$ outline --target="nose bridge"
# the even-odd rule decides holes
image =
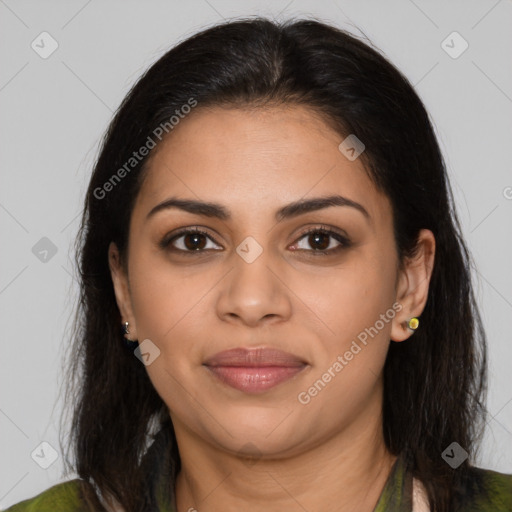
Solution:
[[[283,284],[277,270],[278,258],[274,258],[270,249],[261,244],[252,236],[247,236],[237,246],[233,255],[233,268],[227,277],[229,284],[223,290],[218,302],[218,314],[224,318],[231,317],[236,317],[245,323],[253,325],[266,317],[278,317],[285,318],[289,316],[291,308],[290,299],[286,288]]]

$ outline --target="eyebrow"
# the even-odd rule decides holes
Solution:
[[[311,212],[334,206],[344,206],[354,208],[363,214],[368,221],[371,218],[367,210],[360,204],[350,199],[340,195],[329,195],[331,196],[320,197],[293,202],[281,208],[276,212],[275,217],[276,221],[280,221],[296,217]],[[216,203],[199,201],[190,199],[181,199],[172,197],[154,206],[147,216],[146,220],[153,216],[157,213],[165,210],[175,208],[194,214],[208,217],[217,218],[224,221],[228,221],[232,218],[231,213],[223,206]]]

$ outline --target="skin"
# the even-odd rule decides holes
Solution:
[[[131,218],[127,267],[122,266],[115,243],[109,247],[109,261],[118,305],[124,321],[130,321],[130,339],[151,340],[161,352],[146,368],[150,379],[168,407],[175,428],[182,464],[176,487],[178,512],[184,512],[193,507],[199,511],[319,511],[327,510],[372,512],[396,458],[387,451],[382,434],[382,372],[390,340],[402,343],[414,333],[405,324],[412,316],[420,316],[426,303],[435,249],[434,235],[426,229],[420,232],[417,255],[400,268],[393,235],[391,206],[387,197],[377,191],[365,172],[360,158],[350,162],[337,148],[343,138],[310,109],[301,106],[273,107],[268,109],[198,108],[175,128],[153,154]],[[216,352],[237,347],[273,347],[296,354],[309,364],[298,375],[261,394],[249,395],[221,383],[202,364]],[[297,401],[298,393],[308,390],[349,347],[357,335],[372,325],[397,302],[402,308],[307,405]],[[359,202],[368,212],[369,218],[350,206],[333,206],[277,222],[273,213],[288,203],[335,193]],[[233,214],[228,221],[167,208],[147,218],[148,212],[171,196],[220,203]],[[321,225],[344,231],[352,244],[331,255],[313,254],[319,244],[302,232]],[[180,228],[199,226],[212,236],[198,239],[204,253],[182,254],[187,236],[177,239],[165,249],[158,246],[162,238]],[[254,238],[264,251],[250,264],[235,251],[248,235]],[[324,249],[341,246],[335,238],[326,237]]]

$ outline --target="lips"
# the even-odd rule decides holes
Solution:
[[[306,368],[307,364],[304,360],[290,353],[268,348],[247,349],[242,347],[217,353],[207,360],[204,364],[211,374],[224,383],[234,388],[247,393],[259,393],[267,390],[291,378]]]
[[[275,349],[265,348],[250,349],[242,348],[237,348],[225,351],[216,354],[203,363],[209,366],[267,367],[277,366],[281,367],[294,367],[303,365],[306,362],[290,353]]]

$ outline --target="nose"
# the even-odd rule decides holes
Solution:
[[[269,257],[268,251],[264,250],[258,258],[251,262],[245,260],[237,254],[233,258],[234,266],[224,279],[217,303],[217,314],[224,321],[234,322],[252,327],[262,325],[278,323],[289,319],[292,309],[290,297],[291,292],[285,283],[284,267],[280,267],[276,261]]]

